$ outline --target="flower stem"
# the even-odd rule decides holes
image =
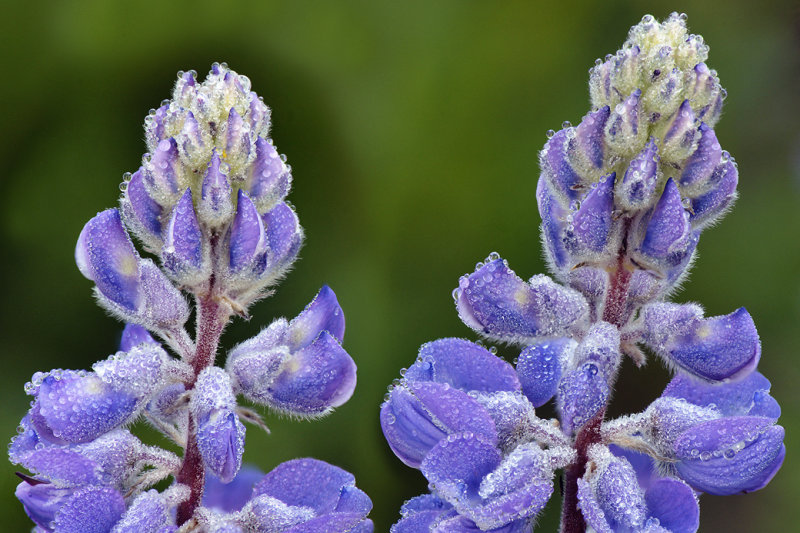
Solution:
[[[577,459],[565,470],[564,489],[560,533],[584,533],[586,529],[586,524],[582,514],[578,507],[578,481],[585,473],[588,456],[588,448],[593,444],[601,442],[601,427],[606,409],[605,405],[597,414],[578,431],[575,441],[574,447],[577,453]],[[618,254],[616,268],[611,274],[610,285],[605,299],[602,320],[621,328],[626,324],[630,317],[631,311],[628,304],[628,291],[633,273],[628,264],[626,251],[623,247]],[[630,223],[628,220],[625,230],[626,235]],[[613,387],[613,383],[609,383],[609,388]]]
[[[605,411],[604,407],[597,415],[584,425],[578,433],[575,442],[575,448],[577,455],[576,461],[565,470],[564,489],[560,533],[584,533],[586,529],[585,521],[581,512],[578,508],[578,500],[577,493],[578,487],[577,482],[584,474],[588,457],[588,449],[590,445],[599,442],[601,438],[600,429]]]
[[[209,279],[209,290],[196,298],[197,324],[195,351],[191,361],[194,376],[185,383],[187,391],[192,389],[201,371],[213,364],[221,335],[231,315],[231,308],[222,302],[217,288],[216,277],[213,273]],[[199,450],[196,437],[197,423],[190,410],[188,414],[187,439],[183,462],[177,477],[177,482],[186,485],[190,488],[190,498],[178,506],[177,515],[177,522],[179,526],[190,520],[202,499],[204,487],[205,468]],[[212,237],[211,241],[213,253],[217,239]]]

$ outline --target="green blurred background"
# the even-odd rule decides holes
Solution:
[[[459,276],[492,251],[498,251],[523,278],[543,271],[534,191],[545,131],[569,119],[575,124],[588,109],[587,70],[596,58],[619,49],[630,27],[647,12],[663,19],[671,10],[688,12],[690,31],[702,34],[711,46],[710,66],[717,69],[730,96],[716,134],[739,163],[741,199],[722,224],[705,233],[693,274],[677,299],[701,302],[710,315],[727,313],[744,304],[754,317],[763,341],[762,371],[773,381],[773,395],[782,403],[789,451],[784,467],[768,488],[748,496],[702,497],[701,531],[781,531],[797,521],[800,413],[798,346],[800,339],[800,210],[800,130],[797,126],[800,79],[799,11],[793,2],[773,3],[733,0],[722,2],[474,2],[161,2],[46,2],[5,4],[0,36],[3,53],[0,233],[3,242],[1,328],[0,440],[10,438],[29,401],[21,387],[36,369],[85,368],[114,351],[121,327],[93,304],[88,283],[73,265],[73,246],[83,223],[100,210],[115,205],[121,173],[137,169],[144,146],[141,125],[147,110],[169,96],[178,69],[206,71],[215,59],[246,75],[273,110],[273,137],[294,168],[293,201],[308,236],[300,261],[274,297],[255,306],[251,322],[236,321],[222,337],[225,348],[249,337],[278,316],[295,316],[324,282],[334,287],[348,319],[345,346],[359,366],[359,384],[352,400],[327,419],[311,423],[269,418],[271,437],[250,428],[245,459],[267,470],[294,456],[315,456],[349,469],[373,499],[376,532],[387,532],[403,500],[425,491],[424,477],[392,457],[377,424],[378,407],[390,381],[413,360],[420,343],[446,336],[476,337],[458,319],[450,296]],[[656,360],[641,372],[626,365],[616,391],[615,414],[640,409],[658,394],[669,375]],[[31,526],[14,496],[14,467],[0,460],[0,509],[3,531],[25,531]],[[555,531],[559,504],[553,501],[540,520],[541,531]]]

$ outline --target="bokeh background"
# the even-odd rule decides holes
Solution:
[[[450,296],[459,276],[492,251],[498,251],[523,278],[543,271],[534,188],[539,174],[537,156],[548,130],[569,119],[575,124],[588,109],[587,70],[596,58],[619,49],[630,27],[647,12],[663,19],[671,10],[688,12],[690,29],[711,44],[710,66],[717,69],[730,96],[716,134],[740,164],[740,200],[721,225],[704,233],[694,271],[677,300],[702,302],[710,315],[727,313],[744,304],[754,317],[764,344],[761,369],[773,382],[773,395],[781,401],[789,451],[784,467],[768,488],[748,496],[702,497],[701,531],[783,531],[796,521],[800,482],[800,352],[800,216],[799,11],[795,2],[685,2],[478,2],[456,1],[356,2],[98,2],[19,2],[5,4],[1,29],[0,225],[2,300],[0,307],[0,440],[9,440],[29,401],[21,388],[35,370],[85,368],[114,351],[121,327],[93,304],[89,284],[73,265],[73,247],[83,223],[98,211],[116,204],[122,172],[136,170],[144,147],[141,125],[147,110],[169,96],[178,69],[206,71],[215,59],[246,75],[273,110],[273,137],[294,168],[293,201],[308,235],[299,263],[273,297],[256,305],[250,322],[235,321],[222,338],[224,348],[246,339],[277,316],[295,316],[324,282],[334,287],[348,319],[345,346],[359,365],[359,385],[351,401],[325,420],[309,423],[268,417],[272,436],[249,429],[245,459],[267,471],[285,459],[311,455],[345,467],[373,498],[376,532],[387,532],[404,500],[426,490],[423,476],[393,458],[377,424],[378,407],[389,383],[414,360],[419,344],[444,336],[476,337],[458,319]],[[627,362],[616,390],[614,413],[638,411],[659,393],[669,376],[656,359],[640,372]],[[0,510],[2,531],[26,531],[31,526],[14,496],[14,467],[0,460]],[[556,497],[539,521],[540,531],[555,531],[559,504]],[[145,427],[146,440],[159,441]]]

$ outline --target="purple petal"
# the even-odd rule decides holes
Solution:
[[[688,99],[684,101],[675,113],[663,139],[664,150],[677,155],[683,155],[686,151],[690,150],[698,133],[695,123],[695,115]]]
[[[405,378],[410,381],[431,381],[448,384],[460,390],[487,392],[520,390],[520,384],[514,369],[508,363],[491,353],[484,347],[463,339],[447,338],[427,343],[421,347],[417,360],[405,373]]]
[[[559,335],[588,314],[588,306],[584,298],[574,290],[562,287],[543,275],[534,276],[527,284],[514,274],[500,258],[479,267],[471,276],[461,278],[457,295],[457,307],[463,322],[482,334],[505,341],[527,341],[538,337]]]
[[[245,437],[245,428],[234,412],[225,410],[214,410],[206,421],[199,424],[196,435],[198,448],[206,468],[224,483],[228,483],[232,481],[238,472],[241,466]]]
[[[483,530],[491,530],[501,527],[514,521],[533,517],[545,506],[553,491],[552,472],[547,455],[535,444],[517,446],[491,474],[484,477],[479,488],[480,504],[475,503],[460,512],[472,520]]]
[[[782,464],[785,455],[784,430],[781,426],[776,426],[770,418],[744,416],[722,418],[701,423],[684,432],[676,441],[674,449],[679,462],[675,464],[678,474],[695,489],[711,494],[726,495],[742,492],[751,492],[762,488],[770,481]]]
[[[566,434],[571,435],[598,413],[606,404],[609,394],[609,389],[606,378],[595,363],[586,363],[577,369],[566,373],[562,378],[558,386],[557,407],[563,430]]]
[[[484,440],[493,443],[497,441],[497,430],[493,421],[488,412],[477,402],[467,394],[446,384],[431,382],[417,382],[396,387],[392,390],[388,401],[383,404],[380,415],[381,426],[389,446],[402,462],[414,468],[418,468],[425,456],[432,448],[449,434],[467,431],[480,435]]]
[[[371,531],[371,529],[354,529],[364,520],[364,516],[358,513],[330,513],[325,515],[313,518],[306,522],[294,526],[286,530],[285,533],[332,533],[347,532],[358,533],[364,531]]]
[[[163,105],[145,119],[145,133],[148,146],[154,148],[166,136],[165,127],[166,118],[168,117],[169,105]]]
[[[141,344],[150,344],[160,346],[160,345],[150,334],[147,330],[138,324],[130,323],[126,323],[121,336],[119,350],[126,352]]]
[[[448,518],[438,523],[431,533],[482,533],[483,530],[476,525],[473,521],[463,516],[456,516]],[[488,533],[526,533],[530,531],[530,525],[528,520],[518,520],[499,528],[493,529]]]
[[[203,235],[194,208],[191,189],[187,189],[174,208],[168,225],[165,232],[165,244],[162,250],[162,257],[165,266],[171,273],[178,275],[186,271],[199,270],[203,267],[203,256],[202,249]]]
[[[746,415],[763,416],[777,420],[780,415],[780,408],[776,401],[769,395],[771,384],[761,373],[754,371],[740,381],[725,383],[716,383],[712,384],[693,379],[685,374],[677,373],[661,395],[667,397],[682,398],[696,405],[705,407],[712,406],[718,409],[725,416],[735,416]]]
[[[655,194],[655,188],[657,181],[658,164],[660,160],[655,140],[652,136],[641,152],[633,158],[625,172],[623,179],[618,185],[618,196],[626,208],[633,209],[641,209],[648,205]]]
[[[540,178],[537,185],[537,200],[540,216],[542,220],[541,230],[549,260],[558,268],[565,267],[570,259],[566,250],[564,240],[564,232],[568,213],[551,191],[547,182],[544,178]]]
[[[606,520],[604,512],[589,483],[582,478],[577,479],[578,488],[577,495],[581,512],[587,524],[598,533],[614,533]]]
[[[705,192],[707,183],[721,159],[721,148],[713,129],[704,123],[700,123],[699,130],[701,136],[696,150],[684,164],[684,168],[679,180],[679,184],[684,192],[691,192],[690,196],[695,196],[701,192]]]
[[[137,400],[141,400],[153,393],[157,387],[161,385],[165,370],[165,363],[169,358],[160,345],[152,344],[144,344],[133,348],[128,352],[121,352],[94,364],[92,368],[102,381],[118,392],[133,395]]]
[[[611,444],[608,449],[617,457],[624,458],[634,469],[636,473],[638,484],[645,489],[649,487],[653,480],[657,475],[656,466],[654,461],[649,455],[624,448]]]
[[[288,343],[291,352],[308,346],[322,331],[326,331],[338,341],[342,343],[345,327],[345,320],[343,312],[334,292],[326,284],[320,290],[315,297],[298,316],[290,322]]]
[[[401,520],[391,526],[390,533],[430,533],[431,529],[437,522],[442,512],[440,511],[421,511],[403,517]]]
[[[142,259],[140,263],[140,293],[144,299],[141,312],[136,314],[125,313],[122,318],[127,321],[137,321],[150,329],[163,329],[168,330],[182,325],[188,320],[190,311],[185,299],[180,292],[153,261],[149,259]],[[112,307],[112,311],[117,312]]]
[[[258,137],[255,142],[256,157],[251,167],[249,195],[257,205],[269,207],[282,200],[288,193],[290,181],[290,175],[274,146],[262,137]]]
[[[285,269],[289,267],[296,257],[302,244],[303,234],[297,215],[294,210],[285,203],[280,203],[262,216],[268,242],[269,252],[267,267],[273,275],[278,275]]]
[[[549,500],[553,491],[553,483],[549,480],[533,480],[524,487],[514,492],[490,499],[485,505],[466,508],[463,513],[474,521],[483,530],[493,530],[507,525],[516,520],[521,520],[533,518],[542,510]]]
[[[233,207],[231,203],[231,186],[226,175],[220,170],[221,161],[215,148],[214,149],[202,184],[201,193],[201,198],[198,204],[198,210],[205,220],[216,225],[227,219],[233,211]]]
[[[56,447],[35,450],[26,456],[22,465],[31,472],[49,480],[59,486],[73,486],[101,484],[101,477],[98,464],[90,459],[81,455],[78,451],[66,448]]]
[[[620,348],[620,334],[618,328],[606,322],[601,321],[592,325],[576,348],[572,357],[573,365],[580,365],[586,362],[591,362],[597,364],[602,374],[608,377],[615,375],[621,359]]]
[[[144,167],[143,179],[145,184],[149,189],[165,199],[174,198],[176,199],[180,191],[178,183],[178,175],[180,171],[181,164],[176,140],[170,136],[170,138],[161,140],[154,151],[150,163]]]
[[[579,248],[588,250],[592,252],[602,252],[609,241],[613,223],[612,216],[614,205],[614,196],[613,191],[616,173],[612,173],[602,178],[589,192],[582,202],[577,212],[573,215],[571,237],[575,239]]]
[[[224,370],[218,367],[207,367],[199,374],[195,383],[189,407],[196,418],[201,421],[209,417],[212,411],[221,409],[232,410],[236,407],[236,398],[233,391],[230,377]]]
[[[250,144],[249,128],[245,125],[244,121],[235,108],[231,108],[229,112],[226,128],[225,150],[229,157],[239,159],[246,161],[249,155],[251,147]]]
[[[603,468],[596,479],[592,481],[597,499],[601,507],[604,511],[609,524],[614,530],[641,527],[647,518],[644,491],[639,487],[634,469],[625,459],[614,458]]]
[[[689,221],[689,214],[683,206],[680,193],[674,181],[670,178],[667,182],[663,194],[655,207],[648,223],[644,238],[638,251],[648,259],[669,267],[678,265],[685,256],[691,241],[691,227]]]
[[[268,244],[264,226],[255,206],[244,191],[240,189],[238,195],[237,210],[231,227],[229,251],[229,268],[234,272],[242,271],[253,267],[261,256],[266,253]]]
[[[516,368],[523,392],[534,407],[539,407],[549,401],[557,391],[563,362],[571,355],[577,345],[575,341],[569,338],[560,338],[552,340],[539,342],[528,346],[519,355]]]
[[[578,149],[586,160],[597,169],[602,168],[604,161],[604,128],[607,120],[610,114],[610,108],[606,105],[595,111],[587,114],[576,128],[575,142]]]
[[[57,513],[74,495],[77,489],[73,488],[60,488],[48,483],[31,484],[24,481],[17,486],[15,494],[23,506],[25,512],[34,523],[41,527],[43,531],[53,531],[52,527]]]
[[[565,203],[579,198],[578,186],[580,185],[580,178],[575,172],[569,162],[567,152],[569,138],[566,129],[562,129],[550,138],[540,154],[540,166],[542,170],[542,175],[549,183],[553,190]]]
[[[657,480],[645,491],[645,498],[649,515],[658,519],[661,526],[673,533],[695,533],[699,527],[699,506],[694,492],[688,485],[677,479],[662,478]]]
[[[338,505],[342,489],[346,487],[352,487],[356,484],[353,475],[339,468],[319,460],[307,458],[284,462],[267,474],[254,487],[253,496],[268,495],[292,506],[310,507],[318,515],[333,512]],[[312,486],[315,490],[307,490]]]
[[[137,407],[137,399],[133,395],[116,390],[93,373],[81,373],[70,371],[64,371],[59,374],[51,374],[44,378],[38,390],[35,409],[50,431],[59,438],[72,443],[87,442],[125,423],[134,413]]]
[[[251,497],[256,483],[264,477],[264,473],[256,467],[244,465],[232,481],[228,483],[224,483],[214,476],[206,476],[202,502],[203,506],[229,513],[241,510]]]
[[[116,523],[112,533],[161,533],[164,527],[174,523],[168,502],[164,496],[155,490],[149,490],[136,497],[127,510],[120,521]]]
[[[356,366],[353,360],[330,333],[322,331],[313,343],[290,355],[281,366],[281,371],[270,384],[265,393],[264,402],[276,409],[302,416],[313,416],[323,414],[331,408],[344,404],[352,395],[356,382]]]
[[[436,486],[437,493],[462,513],[477,497],[481,482],[486,475],[494,471],[500,464],[502,456],[495,446],[470,432],[450,435],[434,446],[422,462],[420,469],[430,483]]]
[[[728,315],[702,319],[694,317],[678,322],[673,322],[676,326],[666,335],[652,335],[646,340],[647,344],[668,361],[675,364],[694,375],[710,381],[720,381],[724,379],[737,379],[747,376],[756,366],[760,358],[760,343],[757,331],[751,317],[743,307]],[[645,322],[652,332],[662,323],[660,310],[671,304],[661,304],[645,311]]]
[[[114,489],[110,488],[93,487],[79,491],[60,508],[55,518],[55,530],[59,533],[108,533],[121,517],[125,510],[125,503],[121,494]]]
[[[118,209],[109,209],[98,214],[85,225],[81,233],[76,247],[75,256],[78,267],[83,275],[96,283],[97,287],[103,295],[116,304],[134,312],[140,304],[139,283],[140,259],[122,224]]]
[[[249,119],[252,128],[255,132],[266,134],[270,126],[271,110],[264,104],[263,99],[253,92],[250,92],[250,106]]]
[[[157,242],[161,242],[162,228],[161,218],[163,213],[162,208],[150,195],[144,185],[141,168],[132,175],[127,184],[121,203],[122,213],[127,224],[133,227],[141,238]]]
[[[27,414],[21,421],[17,429],[17,434],[13,436],[8,448],[9,458],[12,463],[17,464],[21,464],[25,457],[37,448],[37,445],[41,443],[39,449],[50,444],[34,428],[31,419],[31,414]]]
[[[736,189],[738,182],[738,169],[732,160],[728,159],[723,161],[714,171],[709,181],[710,190],[705,194],[696,198],[692,202],[692,212],[691,221],[693,226],[697,228],[706,227],[723,214],[736,197]]]
[[[641,90],[637,89],[629,95],[625,101],[617,105],[612,111],[605,127],[605,140],[607,144],[619,151],[624,151],[636,143],[630,142],[641,134],[639,133],[645,133],[646,127],[642,128],[640,122],[640,105]]]
[[[450,504],[442,500],[435,493],[430,493],[414,497],[407,501],[401,506],[400,513],[404,516],[423,511],[435,511],[439,512],[451,509],[452,507]]]
[[[204,132],[191,111],[187,111],[185,115],[184,123],[178,138],[181,139],[181,151],[185,156],[187,155],[191,158],[199,157],[197,155],[208,153],[204,149],[206,145],[206,140],[204,137]]]
[[[357,513],[365,517],[372,509],[372,503],[368,495],[363,491],[353,486],[344,486],[341,492],[339,501],[334,512],[343,513]]]

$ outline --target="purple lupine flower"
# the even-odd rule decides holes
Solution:
[[[221,333],[233,315],[247,317],[250,304],[266,295],[294,263],[304,236],[295,209],[284,201],[291,185],[291,170],[269,138],[269,109],[250,88],[249,80],[216,63],[204,82],[199,83],[194,72],[180,73],[172,98],[144,120],[148,149],[137,172],[125,174],[119,208],[100,212],[83,227],[74,255],[80,272],[93,283],[99,304],[126,323],[119,352],[85,370],[57,370],[36,373],[24,389],[34,400],[9,448],[9,459],[27,470],[15,493],[40,533],[170,533],[200,530],[210,533],[302,532],[311,533],[335,532],[372,533],[371,500],[355,486],[353,475],[321,461],[302,459],[284,463],[265,476],[251,469],[241,470],[246,422],[268,429],[257,411],[237,404],[237,394],[281,412],[303,417],[323,416],[350,399],[356,383],[356,363],[342,347],[344,316],[333,291],[326,286],[294,320],[279,319],[257,336],[232,350],[227,363],[214,366]],[[183,451],[183,457],[158,447],[144,445],[126,428],[143,418]],[[184,326],[192,311],[184,292],[196,303],[194,340]],[[142,258],[132,236],[157,260]]]
[[[255,337],[235,347],[228,356],[227,369],[233,378],[236,391],[252,401],[295,416],[308,417],[321,416],[346,402],[353,393],[356,381],[356,365],[340,345],[344,334],[344,315],[332,290],[325,285],[301,314],[288,322],[284,319],[277,320]]]
[[[208,487],[206,506],[199,511],[198,522],[209,531],[253,531],[258,532],[279,531],[289,533],[322,533],[333,532],[372,533],[373,523],[366,517],[372,507],[372,503],[365,493],[356,487],[353,476],[341,469],[318,460],[306,458],[284,462],[266,475],[249,468],[244,468],[232,482],[236,497],[232,499],[222,493],[228,487],[215,483]]]
[[[706,67],[708,49],[700,37],[687,34],[684,15],[673,14],[661,23],[649,15],[632,28],[625,46],[589,71],[593,109],[577,126],[550,133],[540,156],[541,174],[536,191],[545,254],[553,279],[539,274],[526,283],[495,252],[460,279],[453,295],[462,322],[487,339],[522,346],[515,369],[488,350],[464,340],[444,339],[425,345],[416,361],[390,389],[379,415],[388,446],[406,465],[422,470],[432,492],[406,502],[392,533],[495,532],[530,532],[538,512],[552,495],[555,472],[563,468],[562,533],[636,531],[655,533],[696,531],[699,526],[698,496],[703,493],[722,495],[761,490],[781,467],[786,451],[779,404],[769,395],[769,382],[755,370],[761,358],[761,345],[754,322],[744,307],[725,316],[705,317],[699,305],[665,302],[691,265],[701,232],[720,217],[735,198],[738,172],[734,161],[721,149],[714,130],[725,94],[714,72]],[[642,412],[612,420],[605,419],[624,356],[641,366],[652,351],[676,374],[662,395]],[[558,419],[542,420],[535,410],[553,400]]]

